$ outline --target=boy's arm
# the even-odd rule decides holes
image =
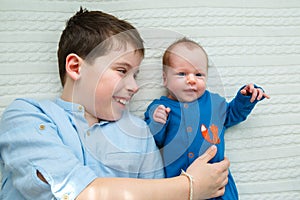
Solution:
[[[246,120],[247,116],[249,115],[257,103],[265,98],[270,98],[264,91],[263,89],[253,84],[249,84],[247,85],[242,87],[238,92],[235,98],[227,105],[225,127],[229,127],[237,124],[245,120]]]
[[[49,199],[54,197],[58,199],[62,198],[64,194],[68,194],[70,198],[75,198],[81,190],[87,186],[90,182],[96,178],[95,173],[90,169],[82,164],[78,157],[75,156],[74,151],[64,144],[58,135],[58,130],[55,124],[53,124],[49,118],[42,113],[38,107],[32,103],[21,100],[17,100],[3,113],[0,128],[0,152],[2,160],[6,163],[5,169],[7,173],[15,174],[10,181],[19,192],[27,199]],[[72,190],[69,189],[72,184]]]
[[[125,199],[138,200],[142,199],[147,200],[159,200],[163,199],[165,200],[169,199],[176,200],[189,199],[190,187],[191,186],[189,180],[184,176],[178,176],[173,178],[157,179],[141,179],[119,178],[97,178],[92,182],[77,196],[76,200],[85,200],[112,199],[117,200]],[[215,155],[217,151],[216,147],[212,146],[202,155],[193,162],[187,170],[187,171],[193,178],[193,195],[190,199],[198,200],[203,199],[207,199],[224,195],[225,190],[224,188],[228,181],[228,172],[229,162],[227,158],[220,162],[212,164],[208,163]]]

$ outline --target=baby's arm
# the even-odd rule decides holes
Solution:
[[[246,96],[251,96],[250,102],[252,103],[256,100],[260,100],[264,97],[268,99],[271,97],[265,93],[261,88],[256,88],[252,83],[247,85],[240,91],[241,93],[242,94]]]
[[[171,109],[167,107],[167,108],[163,105],[159,105],[155,110],[153,113],[153,117],[154,121],[164,124],[166,123],[168,116],[168,115],[171,110]]]
[[[242,87],[238,92],[235,98],[229,103],[227,108],[226,109],[226,119],[224,124],[227,128],[235,125],[245,120],[250,113],[258,102],[265,98],[269,99],[270,97],[265,93],[263,89],[251,83],[247,85]]]

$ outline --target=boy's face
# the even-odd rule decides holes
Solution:
[[[80,80],[77,80],[77,94],[80,94],[80,99],[79,103],[85,107],[86,118],[96,118],[101,120],[114,121],[120,119],[124,110],[134,94],[138,91],[138,87],[135,78],[138,72],[142,57],[139,52],[135,52],[133,47],[128,44],[126,50],[125,48],[115,49],[107,55],[96,58],[92,65],[85,63],[81,70],[81,76]]]
[[[165,70],[164,75],[164,85],[169,91],[168,97],[174,100],[177,100],[181,102],[191,102],[197,99],[202,96],[206,89],[207,73],[208,62],[207,57],[204,51],[200,48],[196,47],[191,49],[180,44],[173,47],[173,48],[169,58],[169,67]]]

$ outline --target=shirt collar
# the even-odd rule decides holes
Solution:
[[[84,116],[84,107],[82,105],[71,102],[66,101],[60,98],[57,98],[55,101],[55,103],[61,107],[65,110],[70,113],[82,113],[83,118]],[[112,122],[107,121],[103,121],[102,119],[99,123],[95,123],[92,127],[96,125],[104,126],[105,125]]]
[[[55,103],[61,107],[65,110],[72,113],[75,112],[85,113],[84,112],[84,107],[82,105],[71,102],[66,101],[60,98],[57,98],[55,101]]]

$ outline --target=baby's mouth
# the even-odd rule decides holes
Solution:
[[[191,88],[189,89],[184,90],[187,92],[196,92],[198,90]]]

